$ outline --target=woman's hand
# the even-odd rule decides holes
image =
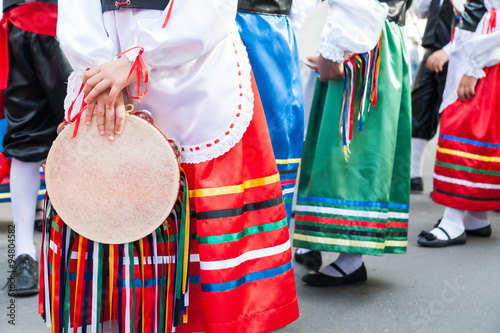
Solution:
[[[318,56],[308,57],[308,60],[313,63],[317,66],[317,70],[319,74],[319,78],[321,82],[325,82],[329,80],[336,79],[342,79],[344,76],[344,67],[343,63],[339,63],[326,59],[321,55]]]
[[[120,58],[93,68],[86,71],[83,78],[85,101],[87,104],[91,104],[99,95],[108,90],[107,99],[104,101],[106,108],[113,108],[116,99],[119,93],[128,85],[136,81],[136,74],[129,75],[133,64],[124,56]]]
[[[106,103],[109,99],[110,90],[109,89],[98,95],[89,105],[88,105],[85,118],[86,125],[91,125],[92,121],[92,116],[95,112],[98,131],[101,136],[106,135],[109,141],[113,141],[115,135],[119,135],[122,132],[125,120],[125,108],[123,90],[119,91],[119,92],[114,100],[113,107],[109,108]]]
[[[475,95],[475,90],[478,80],[477,78],[465,75],[464,75],[461,80],[457,91],[458,97],[461,102],[465,102],[472,99]]]

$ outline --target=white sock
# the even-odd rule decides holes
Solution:
[[[426,145],[428,141],[424,139],[416,138],[411,138],[411,178],[423,177],[424,154]]]
[[[348,275],[360,268],[363,262],[361,254],[353,254],[341,253],[338,257],[334,263],[340,268]],[[327,265],[319,271],[324,274],[335,277],[342,277],[342,274],[330,265]]]
[[[307,253],[311,251],[310,249],[300,248],[298,248],[297,251],[298,254],[303,254]]]
[[[38,192],[40,187],[40,169],[41,162],[23,162],[13,158],[12,163],[10,177],[10,186],[13,216],[15,228],[16,259],[20,254],[28,254],[36,260],[36,249],[33,235]]]
[[[487,226],[491,223],[490,222],[488,218],[488,211],[468,211],[465,213],[464,220],[464,225],[466,230],[474,230],[482,228]]]
[[[448,207],[445,207],[444,214],[439,226],[446,231],[451,239],[457,238],[459,236],[463,233],[465,229],[464,224],[464,215],[465,211],[452,208]],[[440,240],[448,240],[447,236],[441,229],[435,228],[430,231],[434,235]]]

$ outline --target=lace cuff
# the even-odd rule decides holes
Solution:
[[[464,74],[468,76],[474,77],[478,79],[485,77],[485,73],[483,69],[477,65],[474,61],[470,61],[469,59],[467,68]]]
[[[327,43],[328,42],[322,42],[320,46],[319,52],[324,58],[338,63],[342,63],[344,60],[344,50],[336,45]]]

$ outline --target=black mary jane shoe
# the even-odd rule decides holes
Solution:
[[[487,225],[487,226],[477,229],[468,230],[466,229],[465,231],[467,235],[471,236],[482,237],[486,238],[491,236],[492,232],[491,225]]]
[[[419,235],[418,245],[425,247],[435,247],[433,248],[441,247],[445,247],[455,245],[461,245],[466,243],[467,236],[465,231],[457,237],[452,239],[446,231],[437,225],[433,228],[438,228],[447,236],[448,240],[439,240],[436,236],[431,233],[426,231],[422,231]]]
[[[319,269],[321,267],[322,263],[322,259],[321,252],[319,251],[312,250],[308,252],[301,254],[298,253],[297,249],[294,256],[295,261],[303,265],[307,268],[315,271]]]
[[[360,268],[359,268],[350,274],[346,274],[343,270],[334,263],[329,264],[343,276],[339,277],[335,277],[324,274],[320,272],[312,272],[302,277],[302,281],[309,285],[313,286],[324,287],[339,286],[339,285],[363,282],[367,280],[367,274],[366,269],[363,262]]]
[[[32,258],[29,254],[22,254],[15,259],[13,272],[9,278],[6,287],[9,293],[9,296],[27,296],[36,294],[39,292],[38,281],[38,265],[37,261]]]
[[[410,188],[411,192],[423,192],[424,188],[423,180],[422,177],[417,177],[415,178],[411,178],[410,183]]]

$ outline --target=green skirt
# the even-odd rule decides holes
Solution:
[[[301,166],[295,221],[294,246],[315,250],[374,255],[406,252],[409,211],[411,130],[411,99],[409,66],[401,27],[392,22],[386,21],[380,47],[380,66],[378,78],[377,101],[366,116],[362,131],[355,127],[349,147],[351,153],[347,162],[344,157],[343,145],[339,133],[339,123],[342,107],[345,81],[333,80],[323,83],[318,81],[313,102]]]

